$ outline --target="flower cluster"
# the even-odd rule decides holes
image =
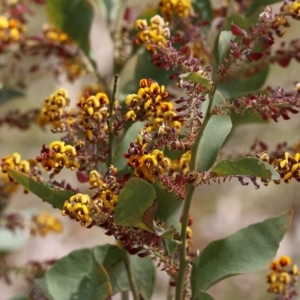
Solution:
[[[99,211],[100,209],[101,208],[96,205],[95,205],[87,194],[83,194],[79,193],[71,197],[69,200],[65,201],[62,212],[63,217],[64,216],[68,215],[72,218],[75,218],[77,222],[78,221],[82,223],[80,223],[83,227],[87,222],[88,224],[92,223],[91,212],[91,208],[92,206],[94,210]]]
[[[2,15],[0,17],[0,51],[1,53],[5,45],[8,45],[16,43],[19,41],[23,33],[25,32],[26,28],[18,19],[12,18],[8,18]]]
[[[127,96],[125,101],[128,110],[125,116],[126,119],[132,121],[138,120],[142,121],[147,120],[146,128],[150,132],[156,131],[158,129],[163,125],[164,127],[175,128],[177,132],[180,132],[182,125],[185,122],[178,115],[175,110],[172,102],[168,101],[168,92],[166,92],[164,86],[159,86],[158,83],[151,79],[140,79],[140,88],[136,94],[131,94]]]
[[[40,114],[37,119],[37,122],[42,126],[49,124],[51,124],[53,129],[55,130],[59,130],[64,131],[66,127],[64,120],[64,111],[66,107],[70,105],[70,101],[67,90],[60,88],[62,89],[59,89],[48,98],[44,100],[44,105],[42,109]]]
[[[156,51],[156,47],[164,48],[170,36],[170,31],[168,27],[168,23],[164,21],[163,17],[156,15],[150,19],[150,26],[148,26],[147,20],[141,19],[136,20],[135,25],[136,30],[138,30],[137,37],[135,41],[136,45],[146,44],[146,49],[154,54]]]
[[[10,168],[17,171],[24,173],[28,173],[30,170],[30,162],[27,160],[21,160],[21,155],[18,153],[14,153],[10,155],[5,156],[7,157],[2,158],[1,169],[2,173],[8,173],[8,169]],[[13,181],[13,179],[7,174],[9,181]]]
[[[192,5],[190,0],[161,0],[159,4],[161,12],[163,16],[166,20],[171,21],[176,16],[180,18],[185,18],[191,14],[191,9]]]
[[[95,95],[82,96],[77,104],[80,110],[79,115],[80,121],[80,125],[83,129],[88,140],[92,142],[99,139],[103,133],[107,135],[108,131],[108,127],[107,122],[109,118],[110,114],[109,107],[109,99],[105,93],[100,92]]]
[[[293,18],[298,19],[300,18],[300,2],[299,0],[295,0],[291,2],[289,1],[287,2],[286,0],[285,3],[282,5],[281,10],[281,11],[286,12],[293,17]]]
[[[293,177],[294,178],[298,181],[300,181],[300,153],[296,153],[293,157],[290,153],[286,152],[285,151],[284,158],[278,158],[271,161],[269,156],[266,151],[258,152],[257,156],[259,159],[270,164],[280,175],[282,179],[285,183],[290,183]],[[263,184],[267,186],[269,184],[270,180],[264,179],[262,179]],[[274,183],[279,184],[281,180],[276,180]]]
[[[146,144],[142,145],[134,143],[131,143],[127,153],[124,154],[124,157],[128,159],[127,163],[129,166],[134,168],[135,172],[135,176],[142,178],[150,182],[155,182],[155,176],[160,176],[169,171],[171,165],[171,161],[169,158],[165,157],[162,151],[157,149],[148,152],[146,148]]]
[[[189,164],[191,157],[191,151],[189,150],[185,152],[177,159],[176,160],[172,160],[171,173],[175,175],[177,173],[179,173],[186,176],[189,171]]]
[[[39,214],[32,217],[31,222],[31,226],[30,230],[31,234],[36,235],[46,236],[49,232],[54,232],[58,233],[62,232],[63,227],[62,224],[59,219],[52,215],[47,212],[43,212]]]
[[[117,201],[121,188],[121,186],[117,179],[118,170],[114,166],[110,166],[109,170],[104,178],[95,170],[90,172],[89,176],[89,180],[90,188],[95,190],[97,197],[95,200],[99,200],[103,209],[110,212],[114,212]]]
[[[299,271],[297,265],[293,265],[290,269],[287,267],[291,267],[292,261],[289,256],[282,256],[277,260],[273,261],[270,265],[270,270],[271,270],[270,274],[266,277],[266,281],[269,285],[268,292],[280,295],[280,297],[275,299],[282,300],[289,300],[294,299],[294,297],[298,295],[297,291],[298,279]]]
[[[67,44],[65,45],[72,43],[72,42],[68,35],[65,33],[55,28],[49,27],[51,26],[46,25],[43,29],[43,33],[44,35],[47,40],[53,43],[56,43],[60,45],[63,44]]]
[[[69,169],[74,170],[80,166],[77,157],[76,158],[77,153],[76,148],[70,145],[65,145],[65,143],[61,141],[55,141],[50,144],[49,148],[45,145],[43,145],[40,155],[36,157],[36,161],[41,164],[43,168],[47,171],[53,170],[53,174],[57,174],[62,170],[63,166]]]
[[[95,191],[95,196],[91,199],[89,195],[80,193],[73,196],[69,199],[65,201],[62,213],[64,216],[68,215],[72,218],[74,218],[81,223],[82,227],[88,224],[96,224],[101,225],[104,221],[106,212],[110,215],[113,213],[117,202],[118,195],[120,192],[121,188],[120,184],[117,179],[118,170],[112,165],[104,178],[95,170],[91,171],[89,175],[89,180],[90,188]]]

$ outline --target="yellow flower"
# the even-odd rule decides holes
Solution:
[[[56,217],[51,215],[47,212],[43,212],[33,217],[31,221],[31,233],[34,234],[39,234],[43,236],[47,235],[50,232],[54,232],[59,233],[62,231],[63,227],[61,222]]]
[[[5,29],[9,27],[9,23],[6,17],[2,16],[0,16],[0,29]]]
[[[50,144],[49,148],[56,153],[63,153],[65,150],[65,143],[61,141],[54,141]]]
[[[278,261],[279,261],[279,264],[283,267],[290,266],[292,261],[290,257],[288,256],[281,256]]]

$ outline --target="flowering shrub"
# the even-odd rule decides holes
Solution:
[[[45,70],[58,81],[63,75],[71,83],[86,76],[95,77],[95,82],[83,87],[77,100],[71,97],[71,91],[65,88],[57,89],[35,108],[24,112],[12,111],[0,117],[0,124],[27,131],[34,123],[54,138],[51,144],[42,144],[35,158],[24,157],[25,153],[14,152],[3,157],[1,162],[0,217],[7,230],[28,229],[32,235],[63,231],[61,221],[45,211],[27,220],[20,214],[7,214],[4,207],[19,184],[27,195],[32,193],[62,212],[62,216],[72,219],[85,228],[100,227],[103,234],[116,238],[116,244],[98,246],[91,249],[77,250],[58,260],[28,264],[31,286],[29,299],[107,299],[121,292],[124,300],[130,290],[135,300],[150,299],[154,288],[155,261],[169,277],[168,299],[214,299],[206,290],[227,277],[254,272],[266,267],[276,254],[279,244],[290,225],[293,209],[242,229],[222,239],[211,242],[204,249],[196,250],[193,243],[191,201],[196,189],[201,191],[204,184],[224,183],[233,180],[247,187],[300,181],[300,144],[283,144],[272,152],[263,141],[255,143],[247,155],[239,154],[227,158],[221,149],[237,124],[287,120],[298,113],[300,104],[300,83],[294,82],[295,90],[287,91],[282,87],[262,87],[272,64],[288,67],[292,59],[299,61],[299,39],[277,46],[276,41],[282,39],[292,20],[300,20],[300,1],[284,1],[277,11],[266,5],[281,1],[229,1],[228,5],[214,9],[209,1],[160,0],[158,6],[138,12],[127,1],[119,1],[119,6],[108,1],[30,0],[6,0],[0,6],[0,55],[20,60],[40,55],[50,61],[42,67],[31,65],[25,74],[42,74]],[[114,64],[111,77],[98,71],[97,58],[92,52],[89,36],[95,10],[100,6],[112,29],[111,35],[114,42]],[[296,299],[299,270],[296,264],[291,267],[291,257],[283,256],[270,264],[271,273],[267,276],[268,292],[276,294],[274,299]],[[31,77],[23,78],[24,70],[13,69],[14,90],[3,87],[0,91],[1,103],[26,92]],[[32,35],[26,30],[29,17],[37,5],[44,7],[49,15],[49,23],[42,28],[40,33]],[[133,58],[137,59],[132,78],[125,84],[119,84]],[[67,172],[76,172],[77,183],[59,179],[63,169]],[[6,266],[0,273],[6,280],[15,268]],[[111,20],[112,9],[117,11],[115,19]],[[218,33],[214,41],[212,32]]]

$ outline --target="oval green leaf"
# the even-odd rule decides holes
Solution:
[[[223,63],[223,62],[227,55],[229,50],[229,44],[231,40],[234,40],[235,36],[230,32],[232,31],[222,31],[219,36],[218,41],[218,62],[219,64]]]
[[[76,193],[73,191],[61,190],[57,190],[44,184],[45,183],[35,181],[24,174],[15,170],[9,169],[8,173],[12,178],[26,189],[41,198],[42,200],[47,202],[56,208],[62,209],[65,201]]]
[[[105,300],[112,296],[112,289],[107,272],[103,266],[96,260],[92,249],[84,249],[75,251],[64,257],[58,260],[50,270],[46,272],[44,278],[36,283],[44,290],[46,294],[51,296],[51,300],[61,299],[62,300],[76,299],[95,300],[93,299],[101,300]]]
[[[243,158],[235,160],[231,160],[225,159],[219,162],[212,168],[211,172],[218,176],[240,175],[249,176],[253,176],[273,180],[278,180],[282,177],[268,164],[256,158],[252,157],[246,157],[248,158]]]
[[[276,254],[279,244],[290,225],[292,217],[293,211],[290,210],[276,217],[270,218],[262,222],[251,225],[246,228],[240,230],[224,239],[218,240],[211,243],[201,252],[194,262],[191,275],[192,297],[193,300],[198,299],[202,290],[206,290],[211,286],[228,277],[240,274],[255,272],[267,266]]]
[[[230,132],[232,125],[231,121],[230,116],[226,115],[213,115],[209,120],[205,128],[201,139],[197,149],[195,166],[189,166],[194,169],[205,172],[211,168],[215,161],[222,145],[227,136]]]
[[[136,227],[152,232],[154,231],[153,226],[153,222],[155,214],[157,207],[157,203],[156,194],[154,189],[151,184],[144,180],[139,178],[130,178],[126,183],[124,187],[121,191],[118,197],[117,205],[115,209],[115,213],[114,220],[115,224],[122,226]]]
[[[210,89],[210,84],[209,79],[196,72],[189,72],[187,73],[181,74],[180,77],[181,78],[185,80],[193,82],[199,84],[203,86],[208,90]]]
[[[90,3],[86,0],[47,0],[46,5],[49,18],[53,25],[70,36],[70,38],[76,42],[78,46],[87,56],[87,57],[91,58],[90,48],[90,44],[89,35],[93,17],[93,9]]]

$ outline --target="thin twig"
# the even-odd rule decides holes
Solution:
[[[130,285],[134,300],[140,300],[140,295],[139,297],[138,289],[137,289],[135,281],[131,264],[130,260],[130,256],[128,252],[125,250],[126,254],[125,252],[124,259],[125,265],[127,272],[128,278]]]
[[[113,129],[114,111],[114,104],[115,104],[117,88],[119,75],[117,74],[115,74],[113,88],[112,95],[110,103],[110,118],[108,126],[109,134],[109,146],[108,152],[109,150],[108,156],[107,165],[108,169],[109,167],[112,163],[113,157],[113,144],[114,136]]]

